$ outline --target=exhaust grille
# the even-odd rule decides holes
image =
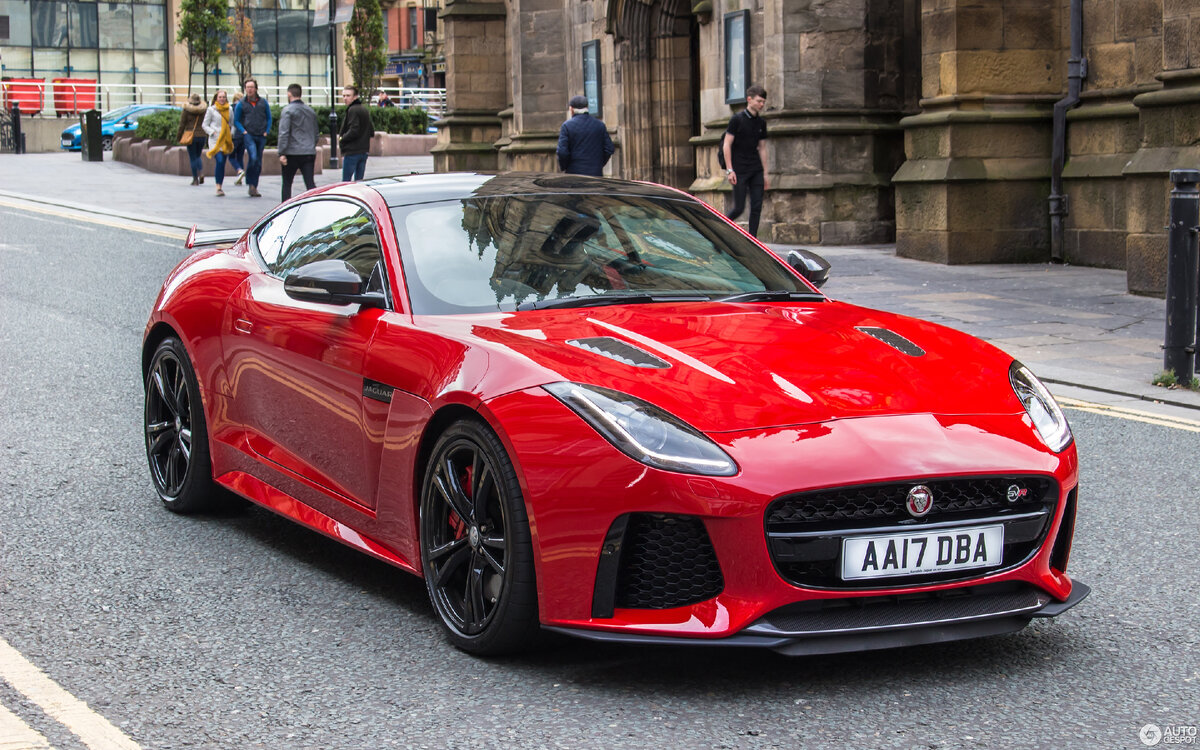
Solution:
[[[867,334],[907,355],[915,357],[923,356],[926,352],[920,347],[906,338],[888,329],[875,327],[857,327],[856,330]]]
[[[667,369],[671,367],[670,363],[655,356],[646,351],[621,340],[611,337],[594,337],[568,340],[567,343],[592,353],[604,356],[627,365],[642,368]]]

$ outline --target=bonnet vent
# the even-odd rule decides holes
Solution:
[[[857,327],[857,330],[869,335],[907,355],[915,357],[923,356],[926,352],[910,340],[888,329],[875,327]]]
[[[664,369],[672,367],[669,363],[643,350],[628,343],[612,337],[594,337],[568,340],[567,343],[595,354],[601,355],[622,363],[636,367]]]

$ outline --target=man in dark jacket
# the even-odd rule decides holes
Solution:
[[[566,173],[595,176],[602,176],[603,168],[615,150],[613,143],[602,120],[589,114],[587,98],[583,96],[574,96],[569,103],[569,118],[561,125],[557,147],[557,157],[561,169]]]
[[[366,165],[371,142],[374,132],[369,113],[359,98],[357,88],[353,86],[347,86],[343,88],[342,97],[347,106],[339,136],[339,143],[343,156],[343,166],[342,177],[343,181],[359,181],[364,178]]]
[[[317,117],[313,109],[303,102],[301,85],[293,83],[287,87],[288,104],[281,111],[278,133],[278,150],[282,176],[282,200],[286,202],[291,196],[293,180],[297,170],[301,172],[306,190],[315,189],[314,170],[318,128]]]
[[[235,132],[243,134],[246,153],[246,170],[245,178],[249,187],[248,192],[251,197],[262,197],[257,188],[262,168],[263,152],[265,148],[267,134],[271,131],[272,117],[267,99],[258,95],[256,80],[248,78],[244,84],[245,97],[236,104],[233,117]]]

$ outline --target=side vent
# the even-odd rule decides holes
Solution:
[[[567,340],[568,344],[631,366],[642,368],[667,369],[671,367],[670,363],[655,356],[646,351],[621,340],[611,337],[595,337],[589,338]]]
[[[923,356],[926,352],[921,348],[911,341],[889,329],[874,327],[857,327],[856,330],[863,332],[907,355],[915,357]]]

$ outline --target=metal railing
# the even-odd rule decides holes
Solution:
[[[182,85],[66,82],[49,82],[43,79],[15,79],[3,81],[3,103],[6,110],[13,101],[19,102],[24,116],[72,114],[95,107],[105,112],[134,104],[164,104],[183,105],[191,92],[204,94],[199,88]],[[446,91],[440,88],[420,88],[386,87],[382,89],[396,106],[404,108],[415,107],[426,109],[432,121],[445,115]],[[329,87],[309,86],[304,93],[308,104],[322,105],[341,104],[339,96],[331,103]],[[270,100],[279,103],[286,103],[286,86],[260,86],[260,92]],[[210,85],[208,91],[210,97],[223,88],[233,95],[232,87]],[[369,103],[374,104],[379,97],[372,96]]]

